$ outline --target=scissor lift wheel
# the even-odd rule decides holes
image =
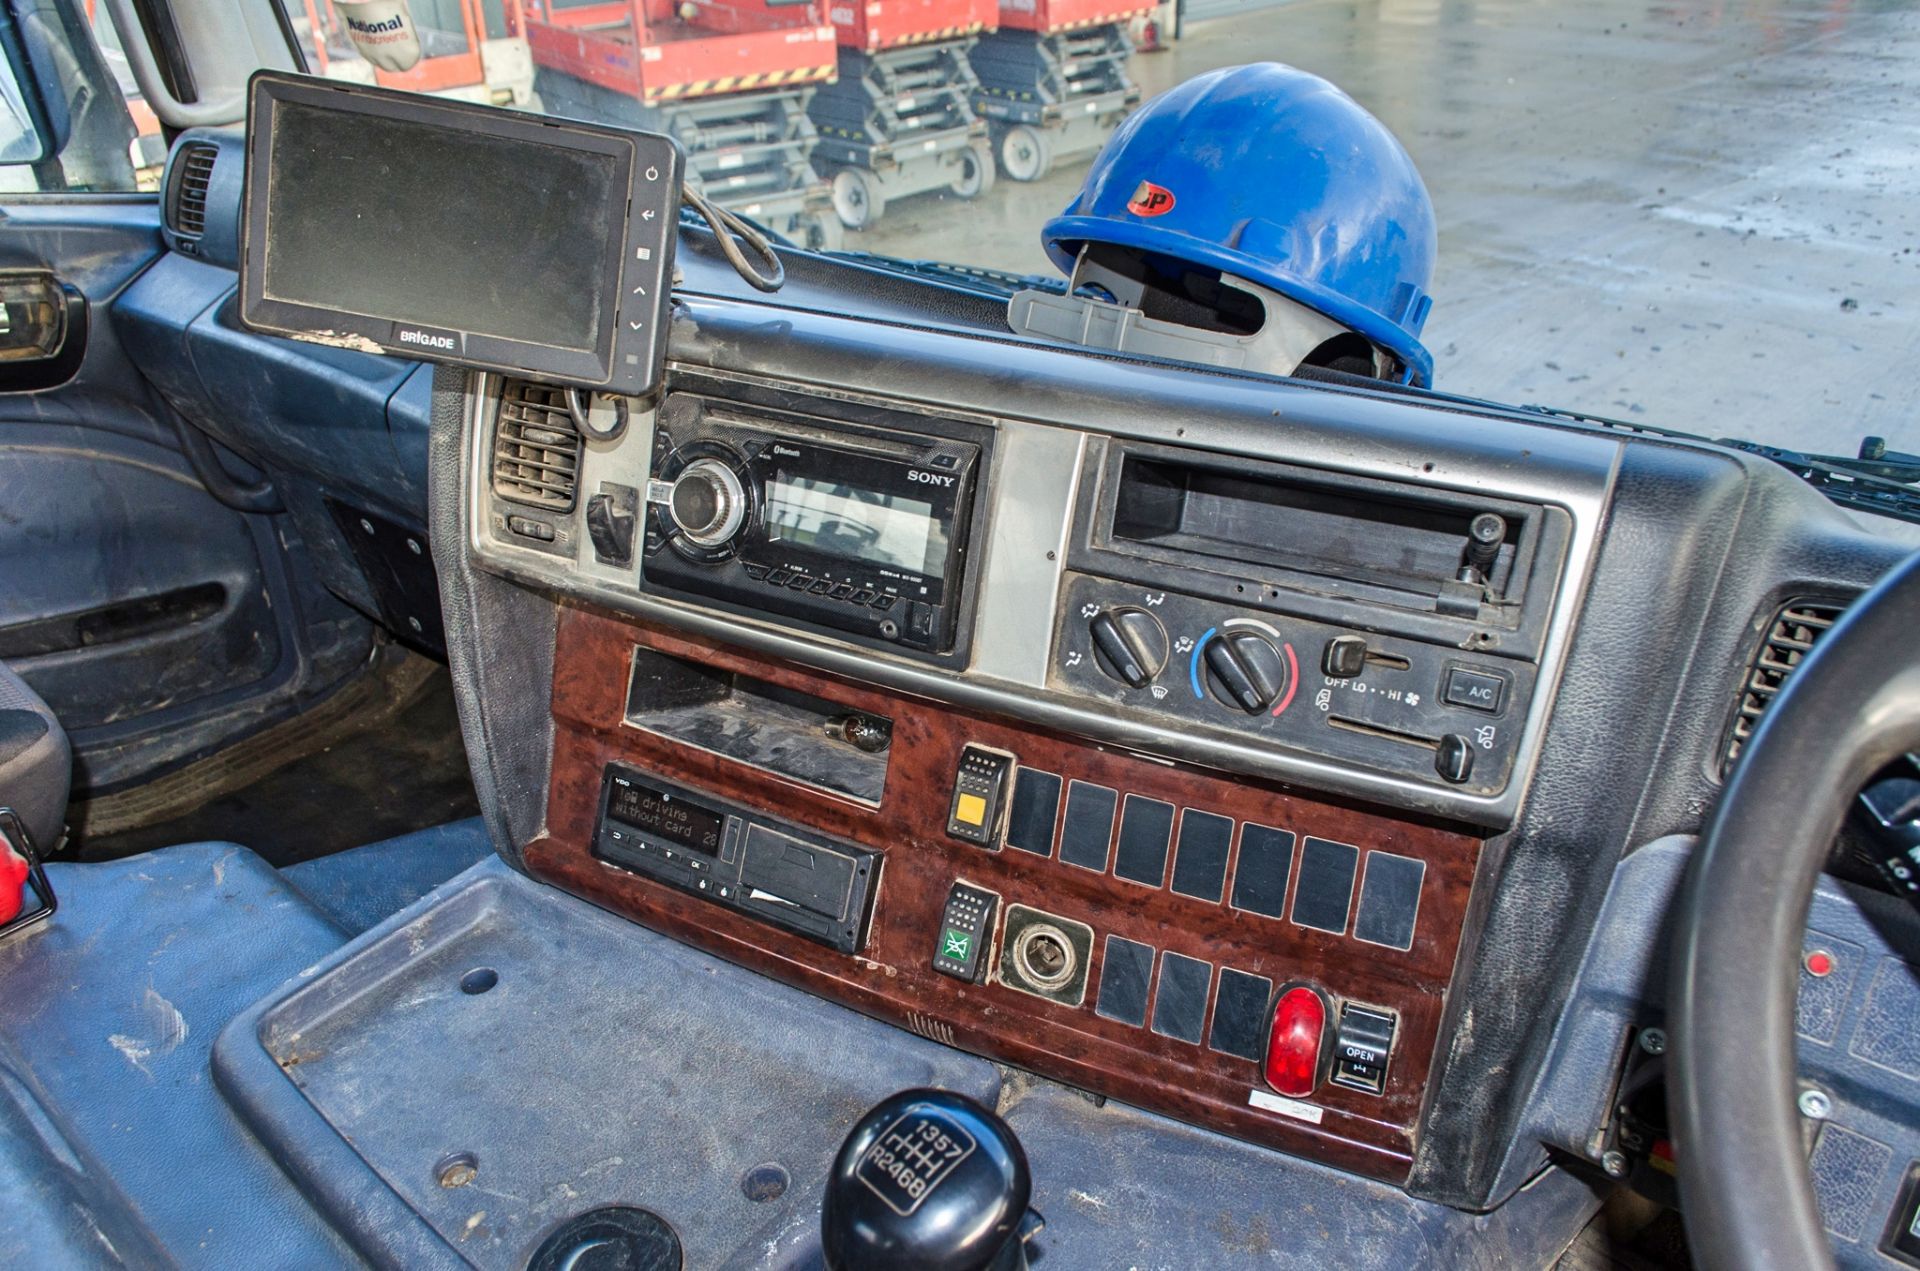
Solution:
[[[1050,171],[1052,164],[1052,145],[1044,133],[1028,125],[1016,124],[1006,129],[1000,138],[998,151],[1001,168],[1012,179],[1022,182],[1037,182]]]
[[[996,180],[995,161],[990,143],[977,141],[970,145],[967,153],[962,159],[951,187],[953,193],[964,199],[973,200],[991,190]]]
[[[846,167],[838,170],[832,180],[833,206],[847,229],[864,230],[880,219],[886,209],[886,197],[872,171],[860,168]]]
[[[796,222],[792,236],[809,250],[829,252],[840,250],[844,245],[845,227],[836,210],[827,210],[808,215]]]
[[[808,108],[819,137],[812,156],[815,169],[834,180],[834,203],[849,230],[870,228],[894,201],[923,193],[963,191],[975,186],[973,146],[988,141],[987,126],[976,117],[972,103],[979,87],[966,56],[974,41],[969,37],[867,51],[841,47],[838,79],[815,91]]]

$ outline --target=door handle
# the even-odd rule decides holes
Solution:
[[[34,391],[54,387],[73,378],[84,354],[88,325],[87,302],[78,290],[46,270],[0,270],[0,392]]]

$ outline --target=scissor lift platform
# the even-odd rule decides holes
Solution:
[[[700,3],[695,0],[623,0],[571,6],[556,0],[529,0],[526,25],[542,96],[549,112],[624,124],[673,136],[687,153],[686,180],[709,199],[809,246],[835,248],[842,237],[827,184],[814,172],[810,159],[817,137],[807,109],[810,94],[837,74],[835,31],[819,20],[812,3]]]
[[[966,56],[973,43],[998,20],[997,0],[871,0],[863,4],[836,4],[830,11],[840,47],[838,81],[816,93],[809,110],[821,136],[815,150],[815,168],[832,181],[834,207],[847,227],[861,230],[879,220],[890,200],[942,188],[967,199],[977,198],[993,186],[994,168],[986,128],[973,111],[979,85]]]
[[[1116,4],[1116,0],[1010,0],[1001,7],[999,31],[981,38],[970,51],[970,63],[980,86],[974,100],[976,112],[988,121],[999,170],[1013,180],[1029,182],[1044,178],[1057,161],[1095,152],[1142,96],[1127,72],[1133,49],[1126,25],[1149,6]]]

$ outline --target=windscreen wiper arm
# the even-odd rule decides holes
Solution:
[[[1836,504],[1920,524],[1920,487],[1912,483],[1920,477],[1920,468],[1916,468],[1912,477],[1883,476],[1882,470],[1901,471],[1903,464],[1880,464],[1856,458],[1816,455],[1741,440],[1722,438],[1716,444],[1761,456],[1795,473]]]

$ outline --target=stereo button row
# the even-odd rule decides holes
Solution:
[[[885,612],[898,602],[898,596],[848,584],[835,584],[825,579],[818,579],[800,572],[749,564],[743,567],[750,578],[775,587],[799,591]]]

